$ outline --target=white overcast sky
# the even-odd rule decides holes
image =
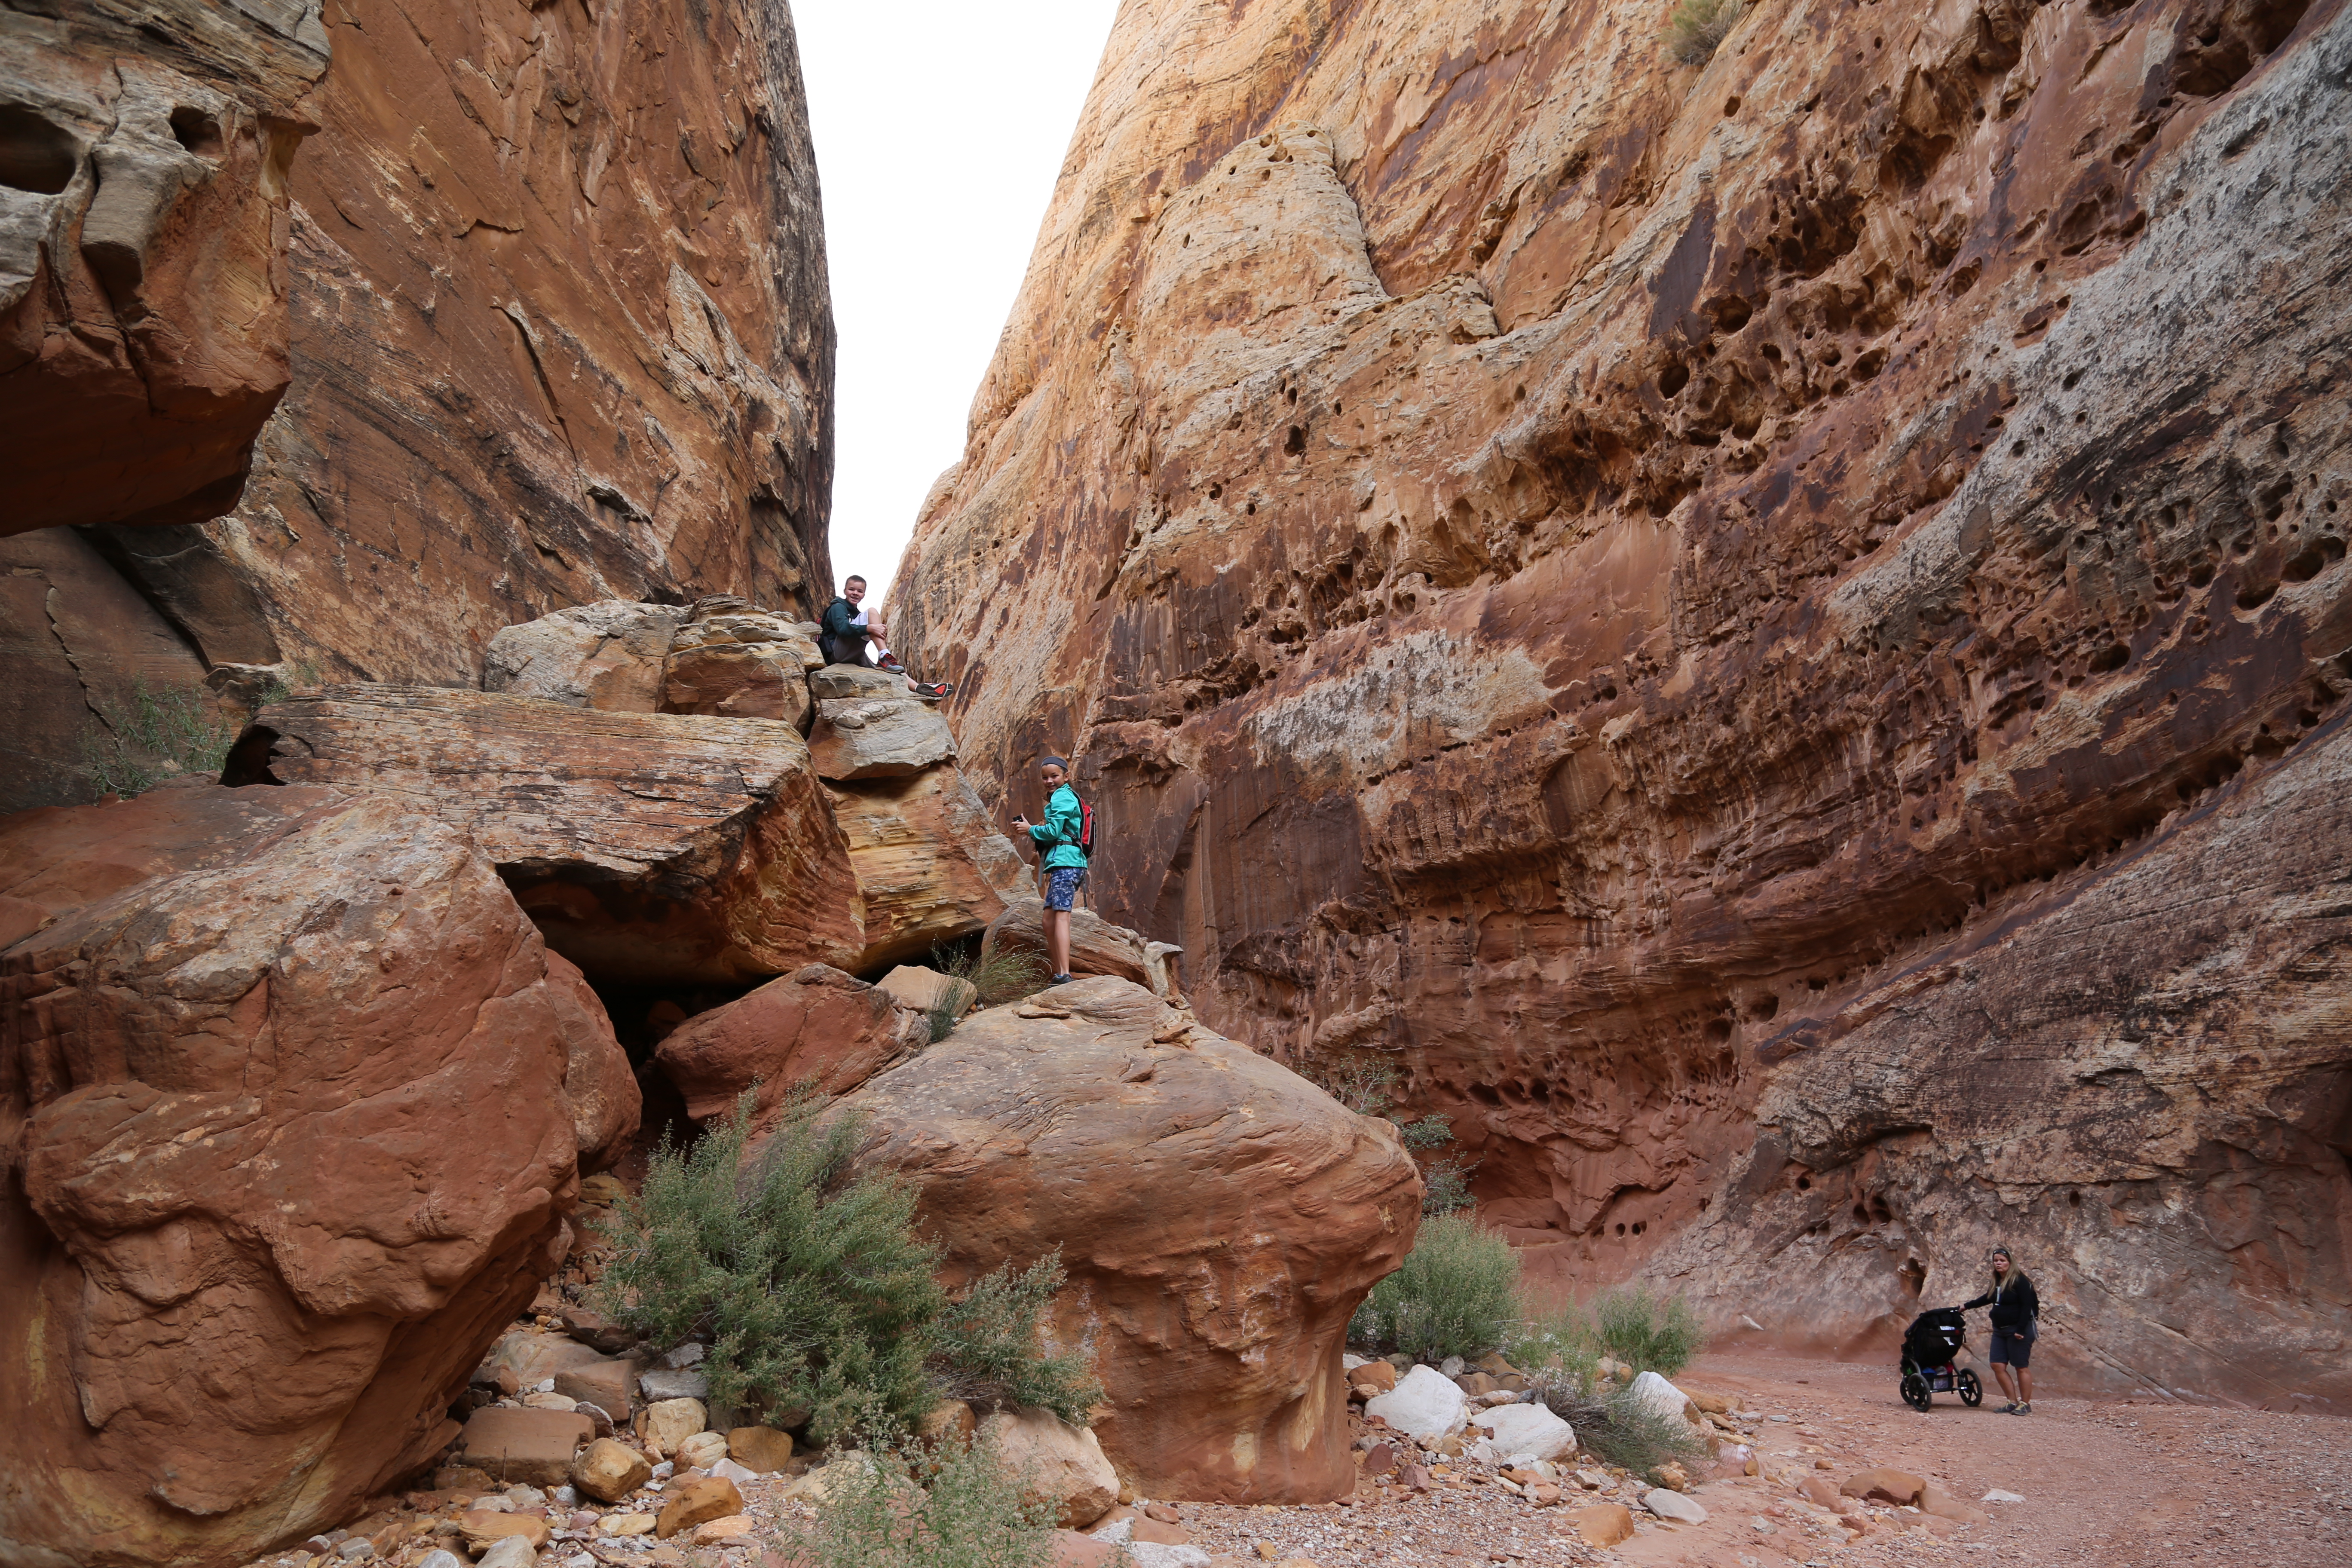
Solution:
[[[830,550],[836,574],[864,574],[882,595],[911,531],[918,506],[940,470],[961,457],[969,407],[1009,312],[1117,9],[1116,0],[794,0],[793,7],[820,176],[834,309],[838,331],[837,439]]]

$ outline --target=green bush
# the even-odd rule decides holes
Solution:
[[[849,1432],[898,1433],[937,1401],[941,1383],[958,1380],[1018,1387],[1024,1399],[1078,1423],[1097,1395],[1074,1358],[1041,1358],[1035,1342],[1036,1320],[1062,1278],[1056,1257],[1016,1276],[1003,1268],[982,1280],[963,1304],[952,1303],[934,1278],[940,1252],[914,1234],[915,1189],[897,1176],[849,1173],[863,1131],[852,1117],[823,1117],[821,1104],[805,1089],[786,1099],[774,1131],[755,1159],[745,1161],[755,1090],[687,1152],[666,1142],[654,1154],[641,1197],[623,1199],[608,1229],[618,1254],[598,1285],[607,1312],[667,1347],[694,1337],[710,1345],[704,1365],[714,1403],[792,1427],[803,1420],[820,1443]],[[1030,1364],[1020,1379],[1007,1379],[1005,1366],[1024,1356]]]
[[[1538,1383],[1538,1394],[1546,1405],[1572,1426],[1580,1445],[1610,1464],[1651,1479],[1666,1462],[1693,1462],[1706,1454],[1705,1446],[1687,1421],[1665,1416],[1633,1399],[1628,1387],[1596,1392],[1590,1384],[1580,1390],[1566,1383]]]
[[[1706,63],[1744,15],[1744,0],[1679,0],[1669,16],[1665,37],[1670,55],[1680,63],[1699,67]]]
[[[942,973],[970,982],[975,987],[981,1006],[994,1006],[1024,998],[1044,989],[1049,975],[1045,956],[1033,950],[1004,947],[991,952],[979,940],[970,940],[955,947],[933,946],[931,966]]]
[[[134,797],[183,773],[218,777],[239,729],[221,713],[215,695],[202,686],[151,689],[143,679],[134,681],[131,713],[110,728],[92,720],[84,735],[84,757],[96,794]]]
[[[1333,1058],[1309,1058],[1300,1068],[1301,1074],[1356,1114],[1383,1117],[1395,1124],[1405,1146],[1414,1153],[1424,1181],[1423,1217],[1445,1215],[1471,1208],[1475,1204],[1467,1181],[1480,1162],[1455,1152],[1424,1159],[1426,1152],[1448,1147],[1455,1142],[1449,1116],[1434,1112],[1409,1121],[1395,1113],[1393,1092],[1401,1076],[1392,1065],[1364,1051],[1350,1051]]]
[[[1504,1238],[1465,1216],[1443,1215],[1423,1220],[1414,1247],[1400,1268],[1375,1286],[1350,1322],[1350,1340],[1364,1345],[1430,1362],[1455,1354],[1474,1359],[1503,1345],[1517,1316],[1518,1258]]]
[[[850,1460],[842,1479],[826,1489],[813,1525],[801,1531],[800,1556],[821,1568],[1039,1568],[1052,1561],[1055,1506],[1008,1468],[993,1443],[985,1438],[972,1444],[953,1440],[905,1456],[880,1448],[861,1466]]]
[[[942,1394],[982,1405],[1045,1409],[1075,1427],[1090,1425],[1090,1408],[1103,1397],[1080,1358],[1071,1355],[1046,1357],[1038,1352],[1043,1318],[1065,1279],[1058,1248],[1022,1272],[1001,1268],[977,1280],[961,1301],[949,1304],[932,1330],[937,1384]]]
[[[1705,1334],[1695,1313],[1682,1297],[1660,1295],[1640,1286],[1602,1292],[1591,1306],[1594,1337],[1602,1351],[1639,1371],[1654,1371],[1670,1378],[1683,1370],[1704,1346]]]

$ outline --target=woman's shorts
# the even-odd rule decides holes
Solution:
[[[1053,868],[1049,872],[1045,905],[1048,910],[1066,911],[1072,909],[1076,895],[1086,875],[1085,868]]]
[[[1990,1361],[1996,1364],[2007,1363],[2020,1370],[2029,1369],[2032,1340],[2021,1335],[2012,1335],[1996,1331],[1991,1336]]]

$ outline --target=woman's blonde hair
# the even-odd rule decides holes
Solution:
[[[1996,1282],[2004,1289],[2031,1282],[2020,1265],[2017,1253],[2006,1244],[1996,1244],[1989,1250],[1988,1260],[1995,1255],[2009,1259],[2010,1266],[2004,1277],[1997,1275]]]

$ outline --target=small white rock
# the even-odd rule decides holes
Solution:
[[[709,1467],[709,1475],[730,1481],[740,1488],[743,1484],[760,1479],[759,1473],[730,1458],[721,1458]]]
[[[554,1380],[551,1376],[541,1380],[533,1385],[530,1392],[542,1394],[552,1393],[554,1385]]]
[[[698,1364],[706,1355],[706,1347],[699,1342],[688,1341],[674,1348],[661,1358],[661,1366],[672,1370],[682,1370]]]
[[[1206,1551],[1193,1545],[1170,1545],[1143,1542],[1130,1542],[1125,1549],[1138,1568],[1207,1568],[1213,1560]]]
[[[506,1536],[494,1541],[477,1561],[477,1568],[535,1568],[537,1554],[528,1539],[522,1536]]]
[[[507,1496],[492,1494],[476,1498],[469,1506],[475,1511],[514,1512],[515,1505]]]
[[[445,1549],[436,1549],[427,1553],[417,1564],[415,1568],[465,1568],[464,1563],[454,1553]]]
[[[2020,1502],[2027,1500],[2022,1495],[2000,1489],[1993,1489],[1983,1495],[1981,1501],[1998,1503]]]
[[[1642,1498],[1643,1506],[1655,1517],[1694,1524],[1705,1523],[1708,1516],[1706,1510],[1695,1500],[1678,1492],[1664,1489],[1647,1490]]]
[[[1685,1408],[1689,1402],[1685,1394],[1667,1380],[1654,1372],[1643,1372],[1633,1379],[1628,1395],[1634,1402],[1663,1418],[1679,1423],[1684,1421]]]
[[[574,1487],[567,1484],[557,1488],[551,1495],[552,1501],[567,1509],[577,1507],[581,1500]]]
[[[1415,1366],[1390,1392],[1377,1395],[1366,1404],[1366,1414],[1384,1419],[1391,1427],[1418,1440],[1434,1439],[1456,1429],[1462,1421],[1466,1401],[1460,1388],[1439,1372],[1425,1366]]]
[[[544,1506],[548,1500],[545,1492],[523,1483],[508,1487],[502,1496],[517,1510],[520,1510]]]
[[[654,1479],[666,1480],[676,1473],[676,1466],[672,1460],[665,1459],[652,1467],[651,1473]]]

